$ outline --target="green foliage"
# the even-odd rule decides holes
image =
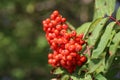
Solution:
[[[99,38],[100,34],[101,34],[102,30],[103,29],[106,22],[107,22],[108,18],[105,18],[103,19],[99,22],[98,23],[96,26],[96,28],[95,26],[91,34],[91,35],[88,40],[88,44],[91,46],[94,46]],[[90,25],[90,27],[91,27],[91,26]]]
[[[116,15],[116,19],[119,20],[120,20],[120,6],[119,8]]]
[[[112,23],[111,23],[106,27],[105,31],[101,37],[100,42],[98,44],[97,48],[93,50],[93,53],[91,53],[95,55],[92,55],[92,58],[98,58],[100,54],[101,55],[105,49],[107,45],[109,40],[110,40],[110,35],[111,37],[112,30],[115,24],[114,22]]]
[[[89,27],[91,24],[91,22],[88,22],[82,25],[76,29],[77,34],[85,33],[83,34],[86,35],[87,31],[88,33]]]
[[[76,30],[78,34],[83,33],[84,33],[84,38],[88,44],[84,45],[86,51],[87,50],[89,51],[84,54],[88,56],[88,59],[87,63],[83,66],[79,68],[78,73],[76,69],[75,73],[68,75],[65,77],[64,78],[65,80],[69,80],[68,76],[74,80],[94,80],[92,79],[99,80],[113,80],[107,77],[110,77],[108,76],[107,75],[110,69],[112,64],[113,64],[115,56],[118,56],[119,58],[119,55],[116,55],[119,53],[118,49],[120,45],[120,31],[118,27],[119,27],[120,22],[115,23],[120,19],[119,14],[120,16],[120,7],[118,10],[116,14],[116,19],[118,20],[111,19],[114,20],[110,22],[110,17],[108,16],[111,16],[114,10],[115,5],[116,1],[114,0],[95,0],[95,6],[94,17],[92,22],[87,22],[82,25],[76,29]],[[104,16],[108,15],[107,16],[107,17]],[[90,54],[88,55],[87,54]]]
[[[95,0],[95,8],[94,12],[95,10],[94,15],[94,19],[92,20],[96,20],[97,18],[101,18],[105,16],[106,15],[107,15],[111,16],[114,10],[115,5],[116,1],[117,0],[103,0],[105,1],[101,0]]]

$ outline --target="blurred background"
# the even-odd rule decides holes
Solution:
[[[42,20],[43,20],[50,16],[51,13],[55,10],[59,10],[59,11],[63,16],[67,18],[68,22],[69,22],[77,28],[78,27],[83,23],[85,22],[92,21],[94,6],[94,1],[92,0],[0,0],[0,80],[50,80],[51,75],[50,74],[50,67],[47,63],[47,55],[50,49],[48,44],[45,38],[45,34],[42,29],[42,23],[41,25]]]

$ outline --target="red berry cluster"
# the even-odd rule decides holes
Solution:
[[[82,56],[78,54],[77,53],[82,50],[82,45],[86,42],[81,38],[83,38],[83,34],[78,35],[77,36],[76,31],[73,30],[68,32],[68,25],[64,22],[66,22],[66,18],[64,18],[60,15],[58,11],[54,11],[51,15],[49,19],[48,17],[47,19],[43,21],[43,29],[46,33],[46,37],[49,43],[51,48],[53,51],[53,52],[48,54],[48,63],[52,65],[54,67],[58,67],[60,66],[66,69],[68,69],[66,70],[70,73],[72,73],[74,70],[75,72],[76,66],[82,66],[87,60],[88,59],[84,56]]]

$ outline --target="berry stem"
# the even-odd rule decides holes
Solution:
[[[87,46],[85,51],[82,53],[85,54],[87,53],[90,57],[91,55],[91,49],[94,47],[92,46]]]
[[[120,22],[113,17],[111,16],[108,17],[116,22],[116,25],[117,23],[120,27]]]
[[[69,22],[65,22],[68,24],[68,28],[72,31],[76,30],[75,29],[73,26],[73,24],[72,26]]]

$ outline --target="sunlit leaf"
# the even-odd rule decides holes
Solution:
[[[94,50],[93,50],[92,54],[92,58],[98,58],[99,55],[103,52],[107,45],[109,40],[110,40],[110,35],[111,37],[112,30],[115,24],[115,22],[113,22],[109,24],[106,29],[102,36],[98,45],[96,49]]]
[[[120,20],[120,7],[119,7],[117,12],[116,15],[116,19],[119,20]]]
[[[96,59],[91,59],[91,61],[89,63],[89,69],[88,73],[92,73],[96,71],[100,66],[103,66],[104,60],[104,58],[100,58]]]
[[[89,28],[89,27],[91,24],[91,22],[86,22],[88,23],[85,23],[76,29],[76,30],[78,34],[83,33],[84,33],[85,36],[87,32]]]
[[[95,80],[107,80],[102,74],[98,74],[95,78]]]
[[[86,75],[84,80],[93,80],[91,76],[92,75]]]
[[[88,38],[88,42],[89,46],[91,46],[95,45],[95,44],[99,37],[102,32],[102,30],[105,24],[108,19],[106,18],[103,19],[97,24],[95,28],[91,34],[92,35]]]
[[[120,32],[118,32],[113,39],[113,43],[115,44],[111,44],[109,49],[109,53],[110,55],[108,59],[107,58],[106,69],[105,67],[106,71],[107,73],[107,71],[111,65],[115,56],[115,54],[120,43]]]
[[[67,75],[62,76],[61,80],[69,80],[69,75],[65,74]]]
[[[59,67],[57,68],[53,71],[53,74],[61,74],[65,72]]]
[[[94,15],[94,19],[92,20],[94,20],[98,18],[104,17],[106,15],[111,16],[114,10],[116,0],[103,0],[105,1],[101,0],[95,0],[95,8],[94,12],[95,10]]]
[[[91,23],[90,28],[89,26],[88,34],[92,32],[101,21],[103,18],[99,18],[97,19]]]

